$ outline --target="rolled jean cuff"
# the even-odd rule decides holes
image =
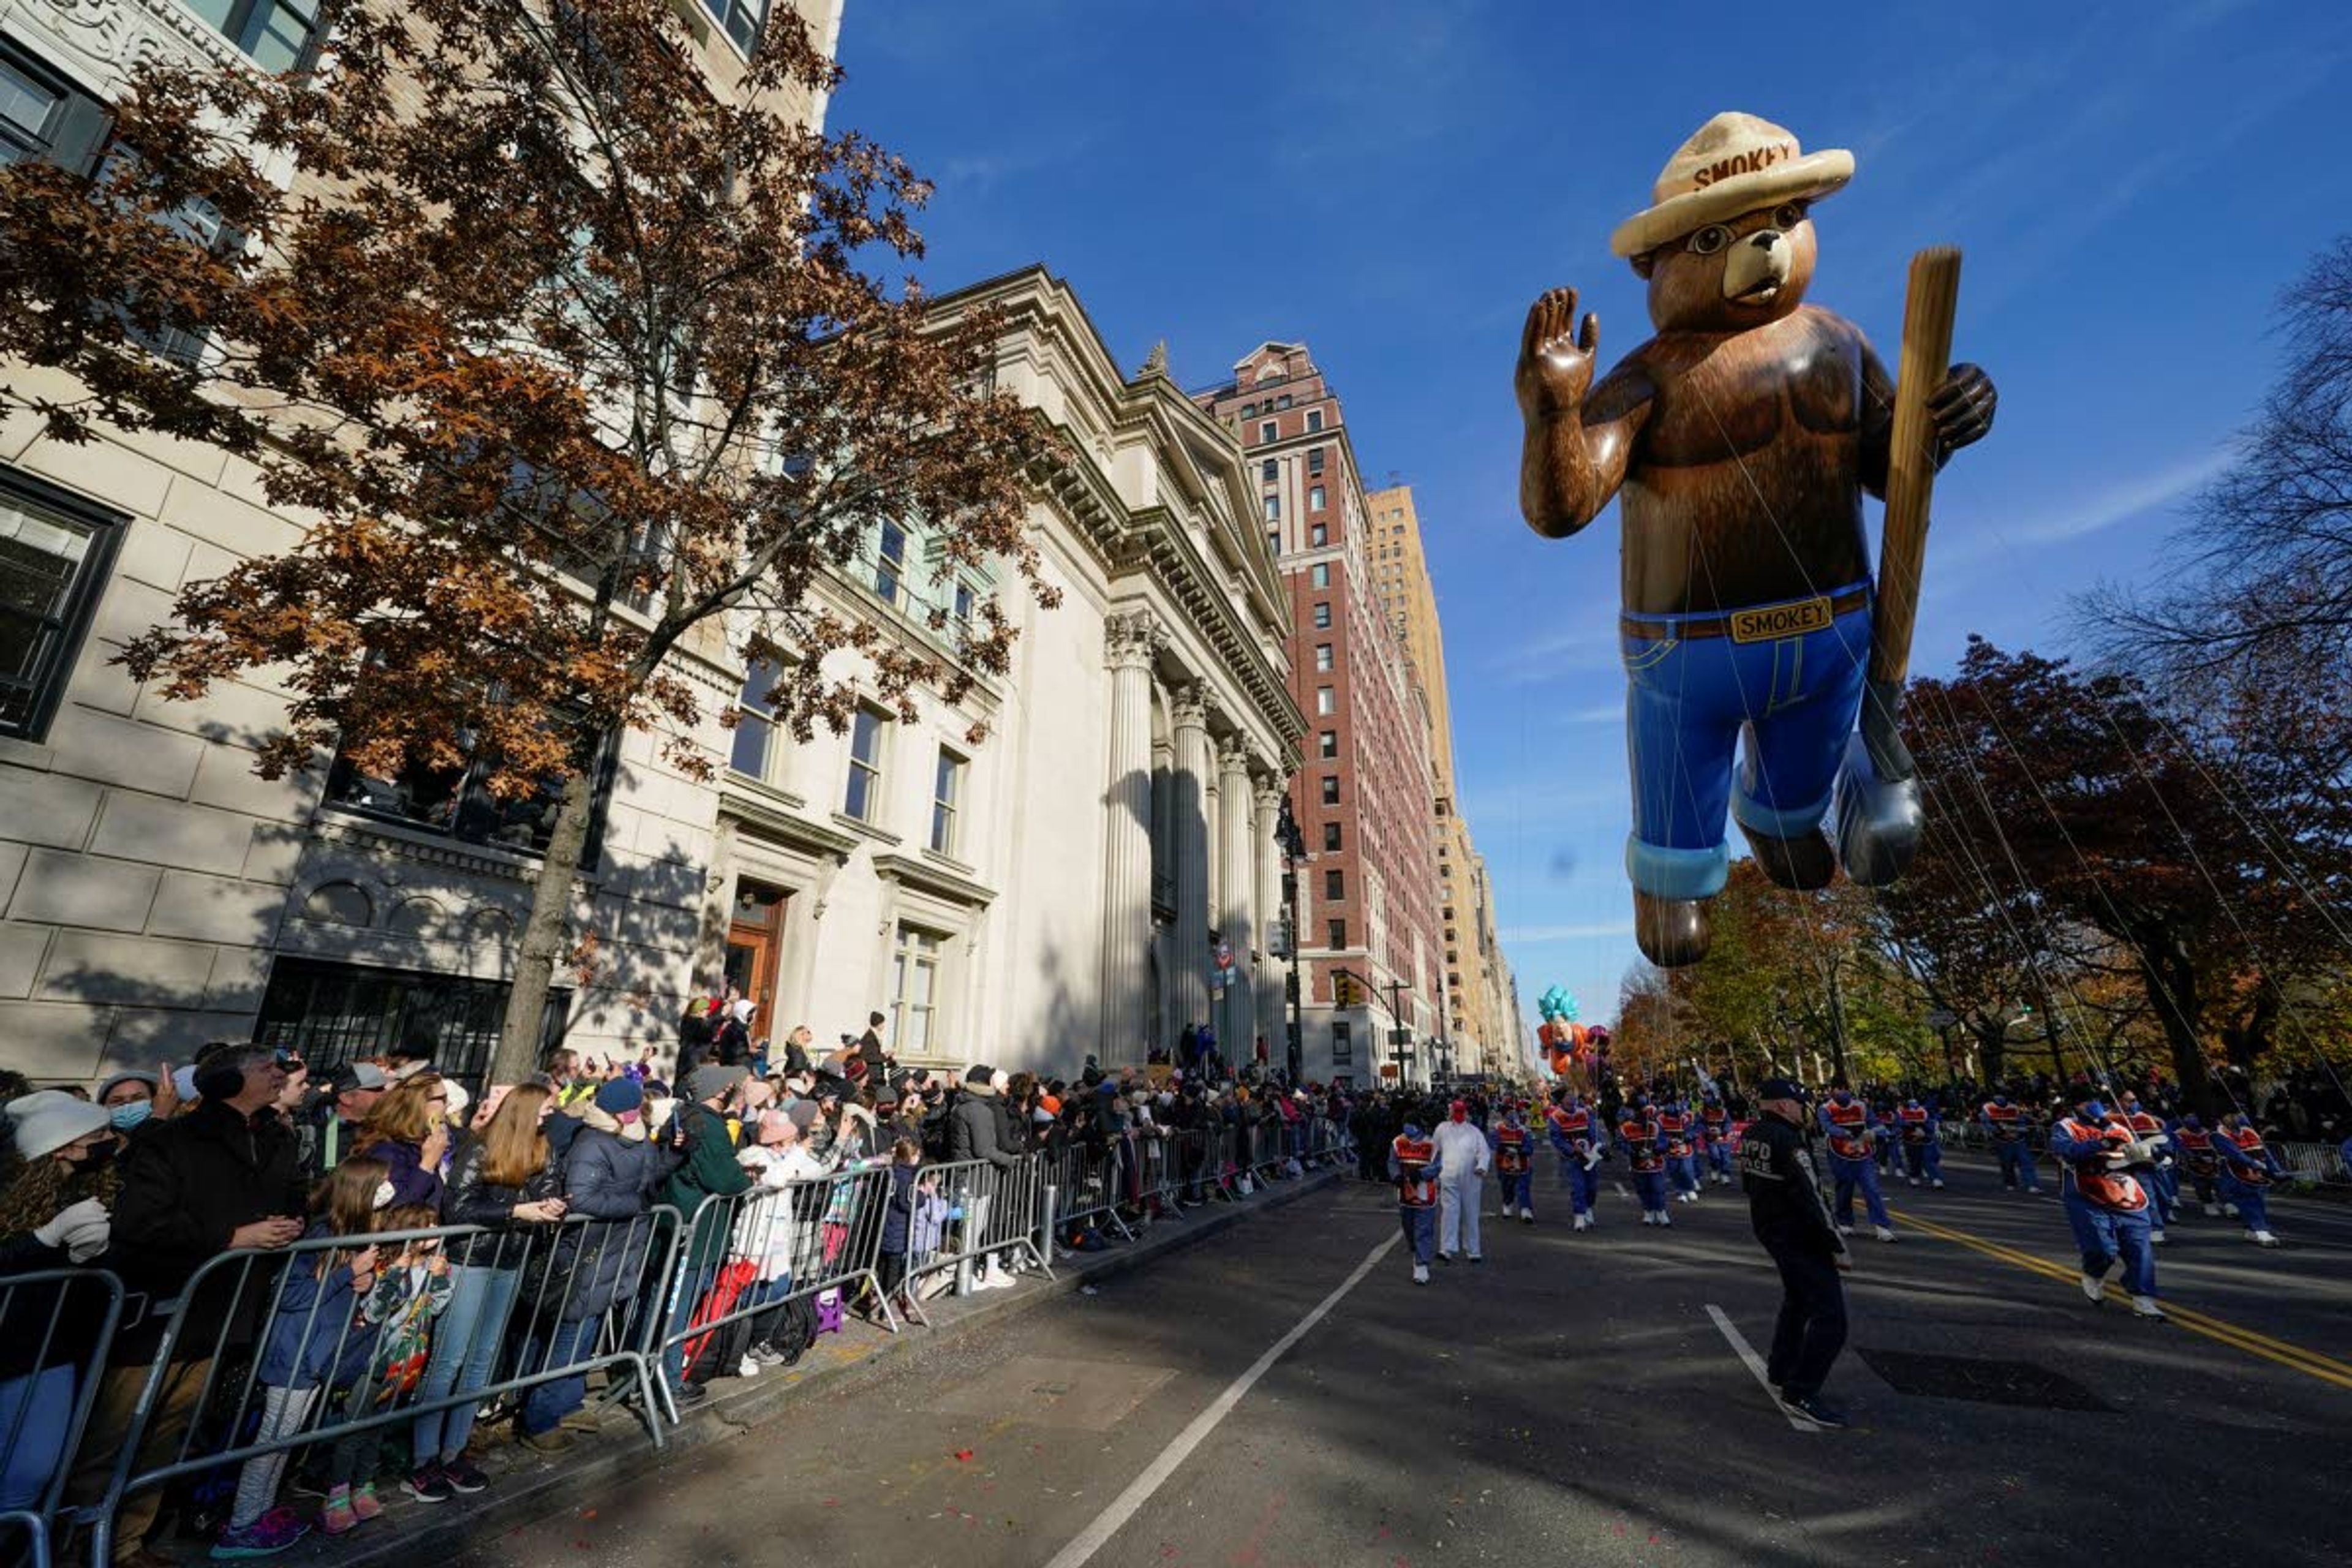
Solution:
[[[1629,836],[1624,858],[1628,876],[1634,889],[1654,897],[1681,900],[1709,899],[1721,891],[1727,879],[1728,858],[1727,842],[1720,841],[1708,848],[1681,848],[1653,845]]]
[[[1744,792],[1734,790],[1731,810],[1736,820],[1745,828],[1769,837],[1786,840],[1801,837],[1822,826],[1829,812],[1832,799],[1826,795],[1811,805],[1794,808],[1776,808],[1750,799]]]

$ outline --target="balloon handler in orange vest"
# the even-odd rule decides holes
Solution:
[[[1534,1224],[1531,1193],[1535,1135],[1527,1125],[1518,1101],[1508,1101],[1493,1138],[1495,1168],[1501,1186],[1502,1215],[1507,1220],[1515,1215],[1527,1224]]]
[[[1407,1121],[1390,1147],[1389,1173],[1398,1188],[1402,1228],[1414,1257],[1412,1275],[1415,1284],[1427,1284],[1435,1239],[1435,1224],[1441,1163],[1436,1145],[1417,1123]]]
[[[2128,1125],[2095,1096],[2079,1102],[2076,1113],[2053,1123],[2048,1147],[2065,1171],[2062,1201],[2082,1253],[2082,1289],[2092,1304],[2100,1304],[2108,1278],[2120,1269],[2137,1317],[2161,1321],[2165,1315],[2157,1301],[2150,1198],[2129,1167],[2152,1158],[2152,1146],[2135,1137]]]
[[[1596,1166],[1605,1158],[1606,1137],[1598,1110],[1585,1102],[1572,1085],[1555,1090],[1555,1102],[1546,1114],[1548,1137],[1559,1159],[1559,1185],[1570,1194],[1575,1231],[1582,1231],[1593,1227],[1597,1197]]]
[[[1916,1098],[1906,1100],[1895,1113],[1909,1185],[1919,1186],[1924,1178],[1938,1190],[1945,1186],[1940,1169],[1939,1120],[1935,1110]]]
[[[2273,1182],[2290,1173],[2272,1154],[2244,1112],[2233,1111],[2225,1116],[2221,1129],[2212,1139],[2212,1148],[2221,1160],[2218,1186],[2225,1201],[2233,1205],[2245,1225],[2248,1238],[2265,1247],[2280,1245],[2270,1229],[2267,1215],[2267,1193]]]
[[[2004,1189],[2021,1189],[2029,1195],[2039,1195],[2038,1175],[2030,1141],[2032,1123],[2024,1106],[2014,1103],[2006,1092],[1998,1093],[1980,1109],[1979,1119],[1997,1154]]]
[[[1699,1113],[1709,1176],[1714,1184],[1731,1184],[1735,1141],[1731,1133],[1731,1120],[1717,1093],[1710,1091],[1705,1094]]]
[[[1852,1234],[1854,1193],[1859,1189],[1878,1240],[1892,1243],[1897,1239],[1883,1201],[1873,1144],[1886,1131],[1878,1126],[1867,1104],[1855,1097],[1843,1080],[1834,1080],[1831,1093],[1822,1103],[1816,1115],[1828,1142],[1829,1163],[1833,1182],[1833,1212],[1840,1235]]]

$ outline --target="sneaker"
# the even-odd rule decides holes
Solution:
[[[359,1521],[364,1522],[381,1516],[384,1508],[375,1494],[374,1483],[371,1481],[354,1489],[351,1497],[352,1511]]]
[[[444,1462],[440,1468],[440,1477],[455,1492],[470,1495],[486,1490],[490,1484],[488,1475],[461,1457],[456,1459]]]
[[[574,1446],[575,1440],[570,1432],[560,1426],[539,1433],[524,1432],[519,1434],[518,1440],[520,1445],[538,1453],[551,1455],[564,1453]]]
[[[1920,1185],[1919,1178],[1914,1176],[1906,1178],[1907,1184],[1915,1188]]]
[[[2259,1245],[2265,1247],[2275,1247],[2281,1245],[2274,1234],[2266,1229],[2250,1232],[2251,1237]]]
[[[709,1389],[704,1384],[689,1382],[675,1391],[675,1402],[679,1409],[690,1408],[698,1405],[709,1398]]]
[[[1438,1263],[1449,1265],[1454,1261],[1453,1255],[1449,1252],[1441,1251],[1435,1254],[1435,1259]]]
[[[1468,1261],[1474,1264],[1483,1263],[1483,1254],[1472,1253],[1468,1255]]]
[[[1580,1232],[1591,1228],[1591,1218],[1589,1215],[1583,1214],[1574,1215],[1572,1225],[1572,1230]]]
[[[1837,1233],[1842,1237],[1852,1236],[1853,1227],[1849,1224],[1841,1222],[1835,1226]]]
[[[1784,1393],[1780,1397],[1781,1407],[1788,1412],[1825,1428],[1843,1428],[1849,1424],[1843,1411],[1822,1399],[1820,1395],[1791,1396]]]
[[[1658,1222],[1654,1211],[1643,1210],[1641,1223],[1645,1226],[1654,1226]]]
[[[2221,1213],[2219,1205],[2211,1203],[2206,1203],[2201,1205],[2202,1213],[2208,1217],[2219,1217]]]
[[[2139,1318],[2155,1321],[2165,1321],[2166,1315],[2154,1298],[2147,1296],[2134,1296],[2132,1304],[2134,1315]]]
[[[1673,1223],[1669,1215],[1664,1211],[1660,1211],[1657,1215],[1656,1223],[1659,1226],[1671,1228]]]
[[[2152,1245],[2164,1245],[2167,1240],[2166,1231],[2160,1227],[2155,1227],[2151,1229],[2150,1239]]]
[[[444,1476],[440,1465],[429,1464],[403,1480],[400,1489],[419,1502],[436,1504],[447,1501],[455,1495],[455,1490]]]
[[[1940,1178],[1934,1178],[1931,1183],[1932,1188],[1936,1190],[1945,1190],[1946,1183]]]
[[[2095,1275],[2085,1272],[2080,1275],[2080,1287],[2086,1300],[2095,1306],[2104,1300],[2105,1274]]]
[[[757,1377],[763,1369],[761,1363],[747,1353],[740,1363],[737,1375],[746,1379]]]
[[[1884,1243],[1895,1243],[1898,1239],[1896,1233],[1889,1226],[1881,1225],[1874,1227],[1875,1238]]]
[[[310,1531],[310,1524],[299,1518],[289,1505],[270,1509],[247,1527],[225,1529],[210,1550],[209,1556],[216,1560],[231,1560],[271,1555],[288,1549]]]
[[[331,1497],[319,1517],[318,1527],[322,1533],[331,1536],[341,1536],[353,1531],[360,1522],[348,1491],[339,1489]]]
[[[1535,1221],[1535,1216],[1531,1209],[1522,1209],[1520,1215],[1521,1221],[1528,1225],[1533,1225]]]
[[[1427,1265],[1417,1262],[1414,1266],[1412,1275],[1413,1282],[1419,1285],[1426,1285],[1430,1279],[1430,1271]]]

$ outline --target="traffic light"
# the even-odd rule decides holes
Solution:
[[[1345,1010],[1356,1005],[1354,979],[1349,973],[1341,973],[1334,975],[1332,985],[1334,1006]]]

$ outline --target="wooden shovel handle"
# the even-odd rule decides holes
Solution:
[[[1935,247],[1918,252],[1911,261],[1898,367],[1869,679],[1899,684],[1906,677],[1916,616],[1936,465],[1936,439],[1927,405],[1948,373],[1961,259],[1957,247]]]

